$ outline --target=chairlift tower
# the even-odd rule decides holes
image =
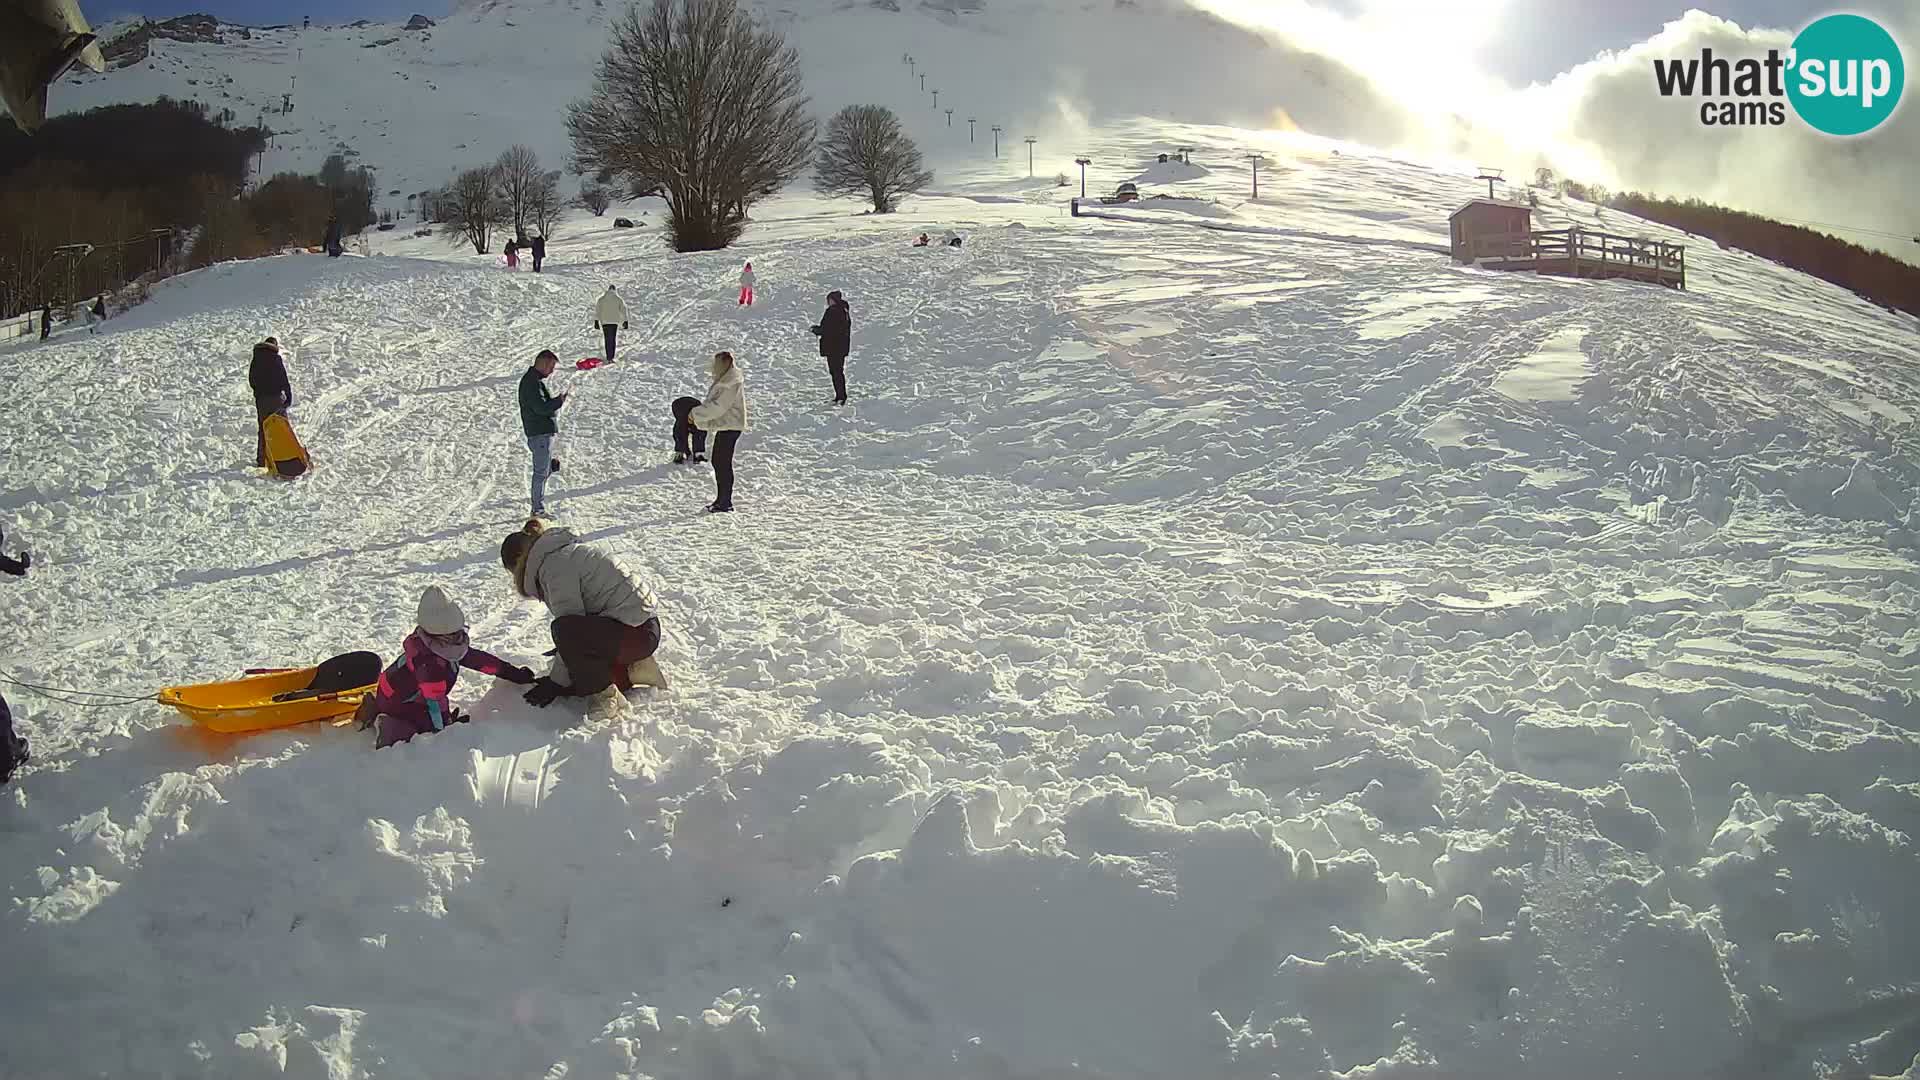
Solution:
[[[1258,182],[1258,173],[1260,165],[1264,162],[1264,156],[1256,151],[1247,156],[1252,165],[1253,179],[1253,199],[1257,200],[1259,195]]]
[[[1000,125],[994,125],[991,129],[994,135],[994,155],[996,159],[998,158],[999,144],[999,136],[1003,129]]]
[[[1086,198],[1086,167],[1092,163],[1090,158],[1082,156],[1075,159],[1075,163],[1080,167],[1081,179],[1081,198]]]
[[[1502,174],[1503,170],[1482,166],[1480,166],[1480,174],[1474,179],[1487,181],[1488,187],[1488,200],[1495,200],[1494,186],[1495,182],[1505,182]]]
[[[1034,176],[1034,147],[1037,141],[1034,136],[1029,136],[1024,139],[1029,148],[1029,153],[1030,177]]]
[[[951,129],[953,121],[952,119],[955,110],[949,107],[945,112],[947,119],[947,127]]]

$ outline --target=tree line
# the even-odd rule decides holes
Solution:
[[[1746,251],[1847,289],[1880,306],[1920,316],[1920,267],[1888,255],[1817,231],[1694,199],[1678,200],[1634,192],[1617,193],[1604,200],[1609,207],[1714,240],[1719,246]]]
[[[1713,241],[1720,247],[1745,251],[1847,289],[1879,306],[1920,316],[1920,266],[1818,231],[1692,198],[1682,200],[1634,191],[1615,193],[1603,186],[1556,178],[1549,167],[1536,168],[1533,188],[1558,190],[1560,195],[1615,209]],[[1539,196],[1530,189],[1528,199],[1537,208]]]
[[[346,232],[356,232],[375,220],[375,178],[371,169],[351,166],[345,153],[329,156],[317,175],[282,173],[247,191],[250,164],[272,133],[260,127],[232,127],[231,111],[210,112],[204,104],[162,98],[150,104],[111,106],[53,118],[32,138],[0,127],[0,318],[51,303],[65,307],[181,266],[196,266],[320,243],[329,217],[338,216]],[[91,244],[95,251],[81,258],[55,262],[55,248]]]
[[[154,272],[173,258],[172,235],[199,224],[207,190],[236,191],[244,183],[249,160],[263,148],[267,133],[257,128],[231,128],[229,113],[211,114],[204,104],[162,98],[150,104],[111,106],[52,118],[31,138],[0,124],[0,318],[51,302],[70,304]],[[69,266],[48,267],[54,248],[76,244],[94,244],[95,252]]]

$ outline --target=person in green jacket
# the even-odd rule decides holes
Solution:
[[[542,350],[519,382],[518,399],[522,424],[532,458],[531,500],[533,516],[545,513],[544,490],[549,475],[558,469],[559,462],[551,456],[552,442],[557,432],[556,416],[566,401],[567,394],[551,395],[544,382],[555,369],[558,357],[550,350]]]

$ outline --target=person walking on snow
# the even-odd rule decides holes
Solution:
[[[836,290],[827,295],[828,307],[820,323],[811,328],[813,334],[820,338],[819,353],[827,361],[835,392],[834,405],[846,405],[848,396],[845,375],[845,362],[850,350],[851,321],[850,308],[840,291]]]
[[[704,401],[689,411],[689,422],[701,431],[713,434],[712,459],[716,483],[716,500],[705,509],[711,513],[733,512],[734,478],[733,460],[736,443],[748,426],[748,414],[742,373],[729,351],[715,353],[710,365],[712,385]]]
[[[50,298],[44,300],[40,315],[40,340],[44,341],[49,338],[51,327],[52,303]]]
[[[466,722],[471,718],[450,704],[450,695],[461,667],[525,686],[536,681],[532,671],[470,646],[466,616],[458,604],[437,584],[424,590],[416,612],[416,628],[403,642],[401,656],[380,674],[375,693],[364,700],[355,715],[361,730],[377,726],[376,749],[411,740],[415,735],[437,733],[450,724]]]
[[[605,350],[604,361],[608,363],[614,362],[618,330],[627,329],[627,309],[615,287],[611,283],[596,303],[594,319],[596,327],[603,331]]]
[[[612,685],[623,691],[639,686],[666,687],[666,680],[654,657],[661,640],[661,627],[653,598],[646,588],[601,549],[583,542],[567,529],[546,526],[536,518],[502,540],[499,556],[519,595],[542,602],[554,617],[550,628],[556,657],[548,674],[538,679],[524,697],[529,704],[543,708],[561,696],[582,697],[603,694]]]
[[[342,252],[342,226],[337,216],[330,216],[327,224],[323,242],[324,250],[329,257],[339,257]]]
[[[18,767],[31,759],[26,738],[17,735],[14,729],[11,712],[4,696],[0,694],[0,784],[5,784]],[[14,576],[25,576],[31,564],[30,552],[23,550],[17,560],[8,558],[0,553],[0,571]]]
[[[517,269],[519,244],[516,240],[510,238],[505,245],[504,251],[506,262],[506,267],[510,270]]]
[[[267,467],[264,433],[264,421],[268,416],[277,414],[286,416],[291,403],[291,389],[283,358],[276,337],[269,336],[254,347],[249,372],[249,380],[256,408],[256,467]]]
[[[532,514],[538,516],[545,512],[544,491],[547,480],[559,463],[552,457],[552,442],[557,433],[557,414],[566,402],[567,394],[552,395],[544,384],[557,365],[557,356],[550,350],[542,350],[520,381],[518,389],[519,409],[532,463],[531,496]]]
[[[93,305],[89,308],[87,320],[89,333],[97,333],[97,326],[107,319],[107,311],[105,303],[104,294],[97,297]]]
[[[740,276],[740,285],[741,289],[738,306],[752,306],[754,301],[754,290],[755,276],[751,262],[747,262]]]
[[[543,235],[535,235],[529,243],[532,260],[532,268],[535,273],[540,273],[545,255],[546,243]]]

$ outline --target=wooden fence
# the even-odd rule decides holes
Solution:
[[[1538,273],[1587,278],[1629,278],[1685,289],[1685,245],[1576,228],[1557,230],[1538,230],[1525,233],[1481,234],[1465,238],[1471,262],[1494,270],[1534,270]]]

